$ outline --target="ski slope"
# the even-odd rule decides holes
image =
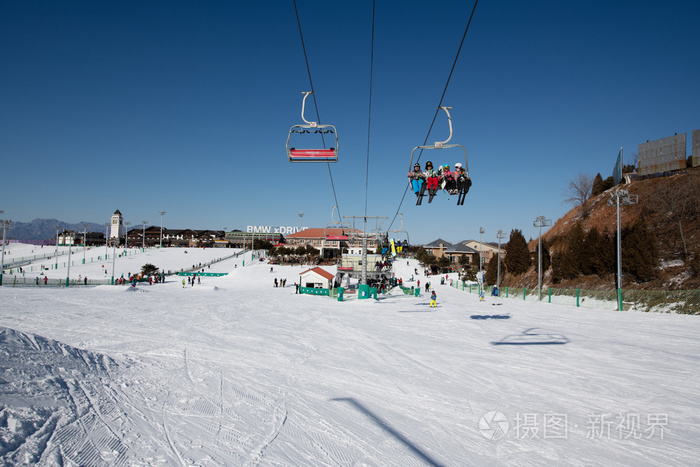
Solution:
[[[328,297],[297,295],[292,284],[307,267],[275,267],[239,258],[229,263],[227,277],[202,277],[202,284],[183,288],[180,280],[135,288],[111,286],[72,288],[0,288],[0,464],[35,463],[46,465],[372,465],[380,466],[546,465],[696,465],[700,451],[699,344],[700,321],[694,316],[603,311],[513,300],[497,305],[430,279],[438,296],[438,309],[428,307],[428,296],[413,297],[394,291],[375,300],[339,302]],[[176,249],[164,249],[148,261],[187,268],[195,258]],[[397,261],[396,270],[406,283],[417,264]],[[287,278],[287,288],[273,288],[273,279]]]

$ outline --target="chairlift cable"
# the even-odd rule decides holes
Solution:
[[[308,58],[302,32],[296,0],[293,0],[296,17],[303,51],[312,94],[315,109],[317,116],[318,122],[320,125],[321,121],[314,90],[313,83]],[[334,184],[330,163],[327,163],[328,171],[336,205],[340,217],[340,209]],[[322,132],[321,134],[324,150],[326,147],[325,139]]]
[[[364,216],[367,217],[368,201],[368,187],[369,179],[370,157],[370,146],[371,124],[372,93],[373,75],[373,53],[374,41],[375,19],[376,0],[373,0],[372,21],[371,43],[370,54],[370,66],[369,89],[368,119],[367,136],[367,146],[366,169],[365,205]]]
[[[470,26],[479,0],[475,0],[475,2],[463,35],[454,61],[448,77],[442,94],[437,107],[429,129],[423,144],[426,145],[441,106],[452,76],[468,31]],[[398,215],[401,210],[401,207],[407,193],[410,185],[407,185],[396,212],[388,229],[390,230]],[[416,160],[416,164],[420,160],[423,150],[422,148]]]

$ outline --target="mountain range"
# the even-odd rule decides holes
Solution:
[[[43,240],[55,238],[57,230],[80,231],[86,230],[89,232],[105,232],[105,226],[101,224],[89,222],[82,222],[73,224],[53,219],[39,219],[37,218],[28,223],[20,222],[12,222],[6,233],[6,239],[25,240]]]

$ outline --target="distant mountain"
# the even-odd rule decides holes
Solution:
[[[68,223],[54,219],[35,219],[28,223],[18,222],[12,222],[12,223],[6,234],[6,238],[20,240],[42,240],[56,238],[56,228],[63,229],[70,231],[83,231],[86,223],[88,232],[105,232],[105,228],[103,224],[84,222],[73,224]]]

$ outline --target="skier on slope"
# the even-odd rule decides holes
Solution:
[[[436,298],[437,300],[436,292],[433,290],[431,294],[431,298],[430,307],[437,307]]]

